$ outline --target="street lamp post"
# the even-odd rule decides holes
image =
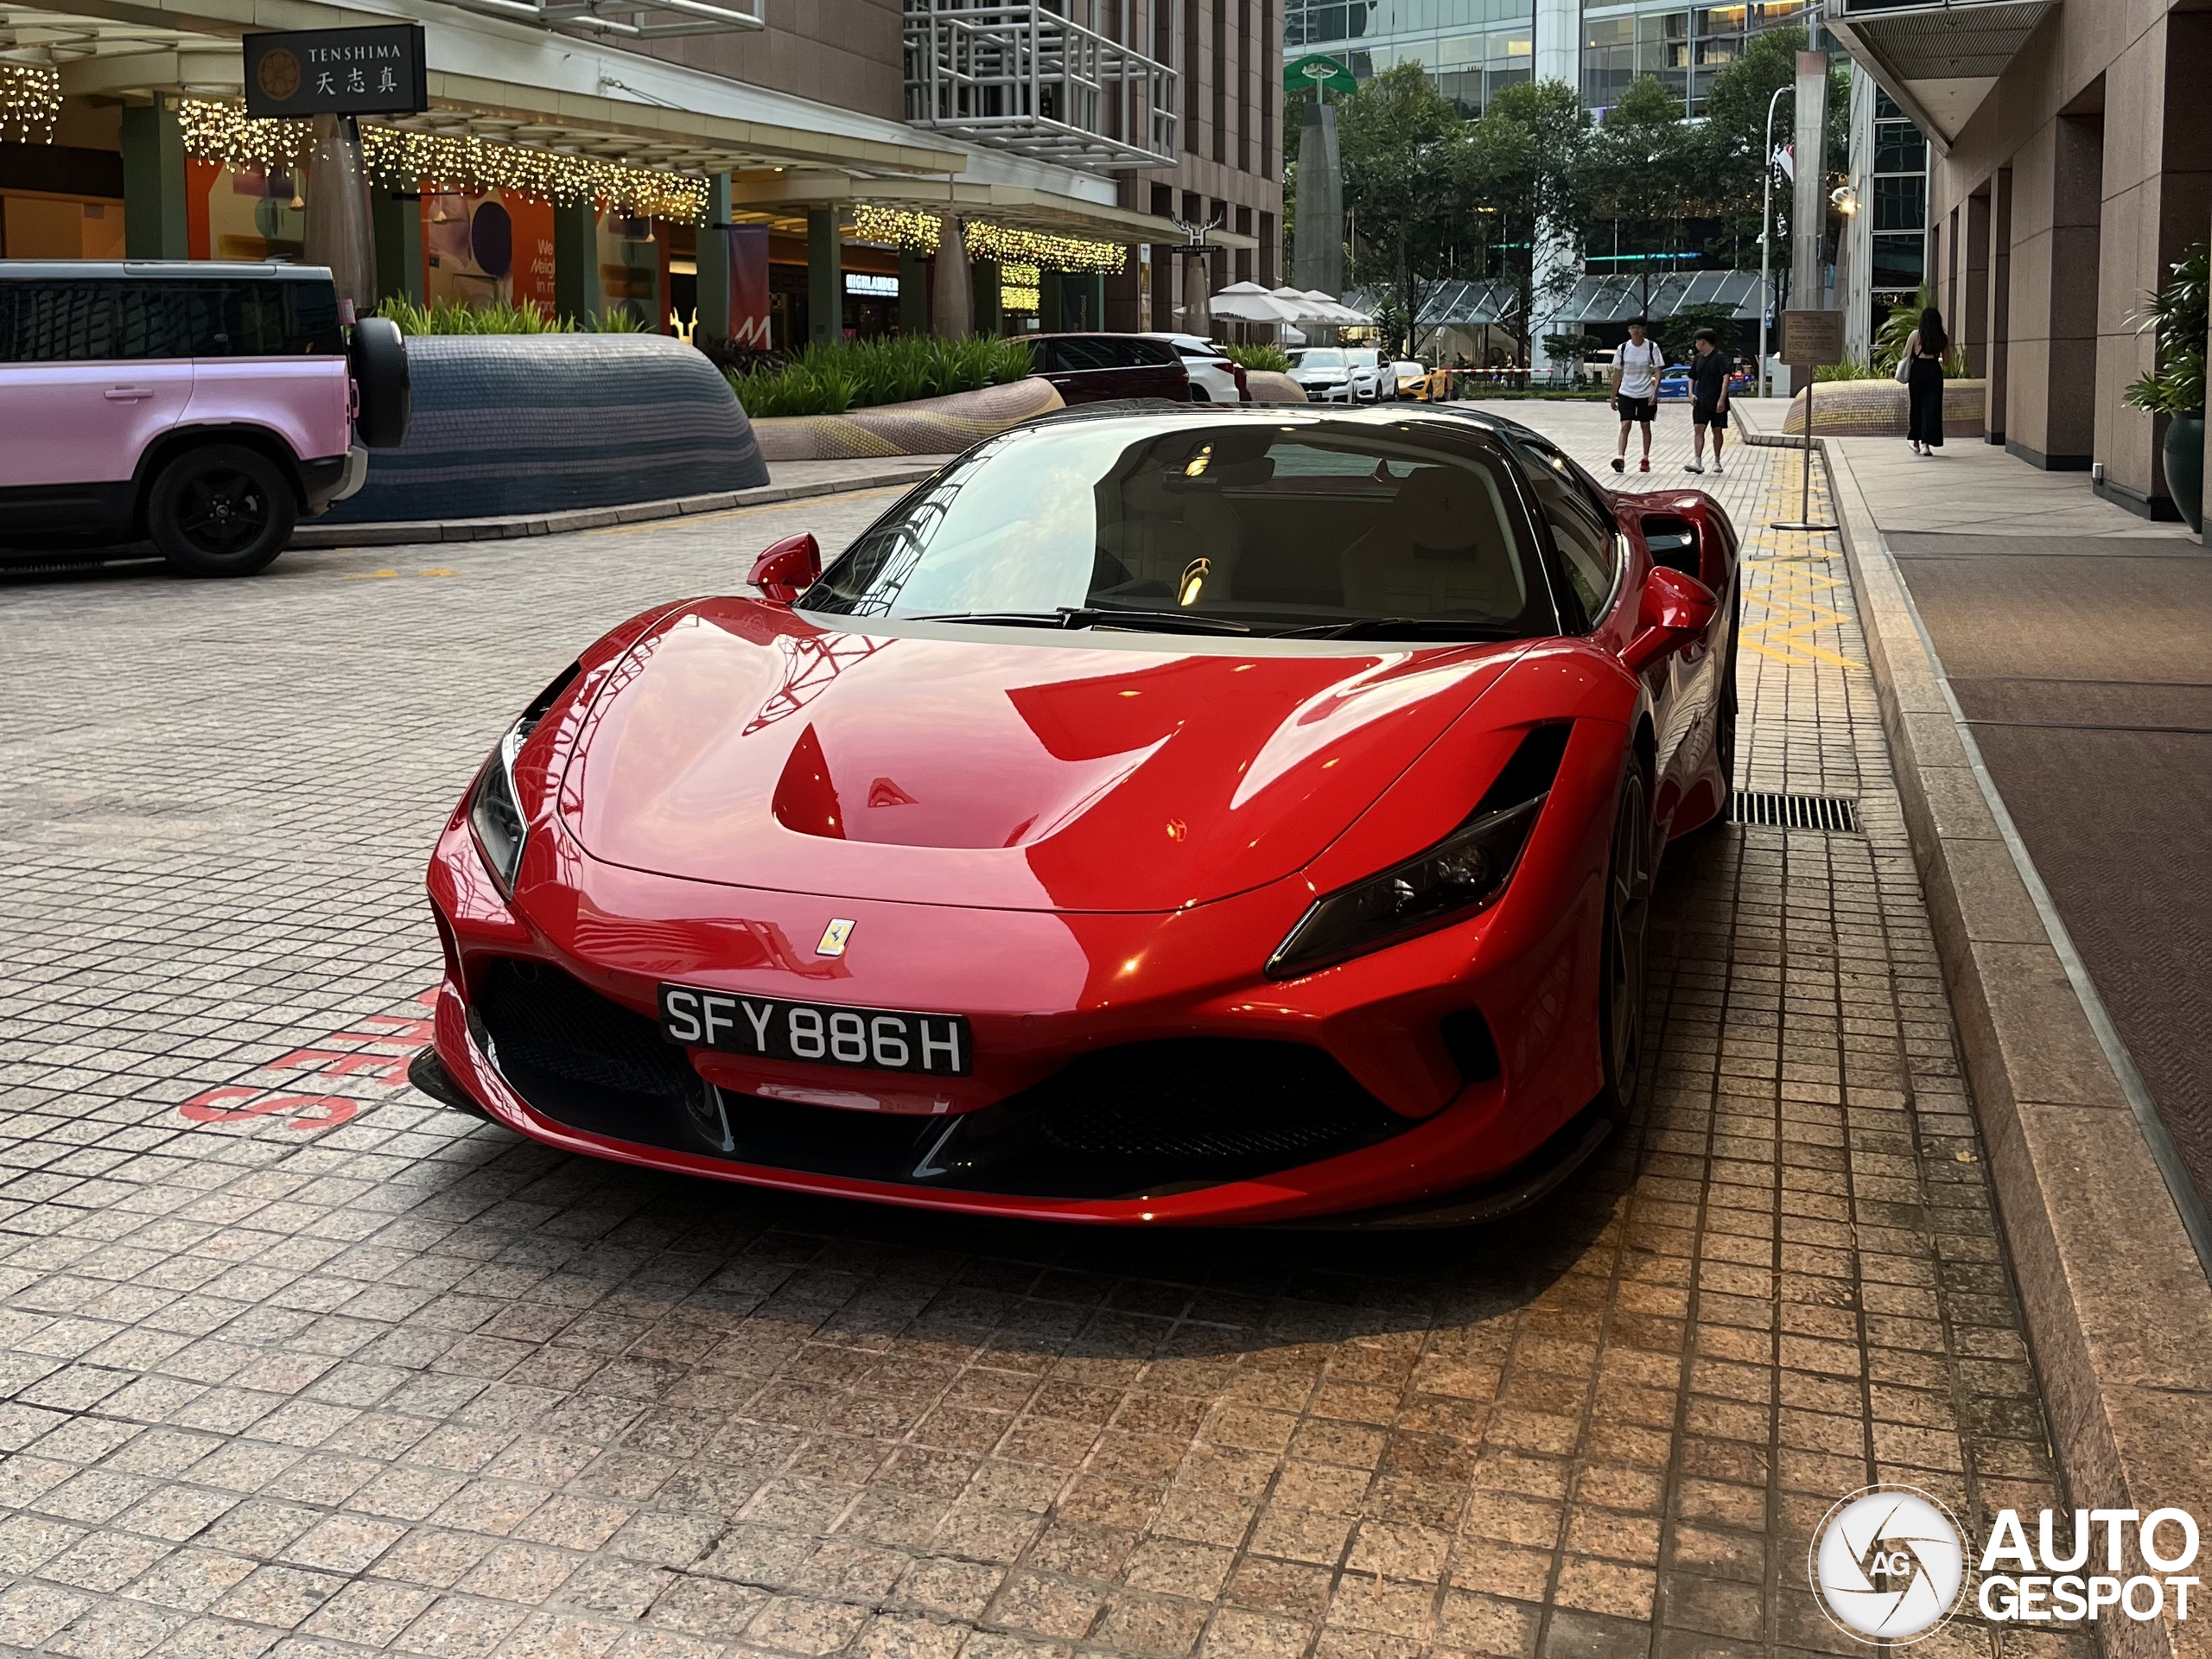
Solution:
[[[1765,146],[1763,156],[1763,216],[1760,238],[1761,264],[1758,383],[1761,398],[1770,395],[1768,364],[1768,317],[1770,303],[1770,203],[1773,168],[1772,119],[1781,97],[1794,91],[1794,86],[1785,85],[1777,89],[1770,98],[1765,122]]]

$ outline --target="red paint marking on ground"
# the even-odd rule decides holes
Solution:
[[[415,1052],[432,1039],[433,1020],[392,1014],[371,1014],[253,1069],[257,1071],[280,1070],[311,1074],[320,1079],[345,1077],[384,1090],[406,1087],[406,1068]],[[310,1135],[337,1128],[355,1117],[365,1102],[330,1095],[295,1093],[246,1083],[207,1089],[179,1106],[180,1116],[194,1125],[243,1122],[265,1117],[276,1120],[283,1129]],[[414,999],[418,1005],[434,1008],[438,993],[434,988]]]

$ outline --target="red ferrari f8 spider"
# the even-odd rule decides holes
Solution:
[[[758,596],[691,599],[638,616],[588,648],[507,729],[444,829],[428,878],[445,953],[434,1042],[414,1071],[428,1091],[561,1148],[658,1169],[903,1205],[1098,1223],[1431,1224],[1500,1215],[1554,1186],[1623,1119],[1640,1064],[1649,893],[1667,842],[1725,814],[1733,761],[1736,537],[1720,506],[1700,493],[1612,494],[1537,433],[1453,410],[1178,410],[1162,405],[1058,415],[983,442],[900,499],[824,570],[810,536],[779,543],[753,569]]]

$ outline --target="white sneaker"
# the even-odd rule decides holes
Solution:
[[[1704,467],[1694,461],[1686,465],[1684,469],[1686,473],[1695,474],[1701,474],[1705,470]]]
[[[1712,467],[1713,473],[1717,475],[1724,474],[1725,468],[1717,458]]]

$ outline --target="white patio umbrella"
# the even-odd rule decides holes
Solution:
[[[1336,326],[1363,324],[1371,321],[1366,315],[1345,307],[1319,290],[1300,290],[1287,286],[1272,290],[1270,297],[1294,308],[1297,321]]]
[[[1294,307],[1249,280],[1231,284],[1212,296],[1211,303],[1211,315],[1255,323],[1281,324],[1297,321],[1300,314]]]
[[[1338,300],[1319,290],[1307,290],[1305,295],[1328,320],[1343,325],[1356,326],[1370,324],[1374,321],[1370,315],[1344,305]]]

